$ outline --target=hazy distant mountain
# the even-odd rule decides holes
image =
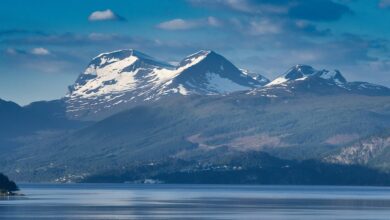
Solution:
[[[178,66],[173,66],[157,60],[136,50],[121,50],[102,54],[93,59],[83,74],[79,76],[74,85],[72,85],[66,99],[68,115],[73,118],[91,119],[102,118],[135,105],[153,101],[169,95],[189,95],[193,94],[206,95],[212,95],[225,94],[236,91],[247,90],[261,86],[268,82],[268,80],[260,76],[258,80],[242,72],[224,57],[212,51],[200,51],[187,57],[180,62]]]
[[[28,135],[38,131],[53,130],[57,130],[75,128],[84,123],[69,120],[66,115],[65,103],[60,100],[35,102],[23,107],[13,102],[0,100],[0,131],[0,139]]]
[[[268,96],[281,96],[285,95],[287,96],[296,95],[296,93],[311,93],[324,95],[349,93],[356,94],[380,96],[381,95],[386,96],[390,95],[390,89],[387,87],[365,82],[348,82],[341,73],[340,71],[336,70],[332,71],[326,70],[317,70],[310,66],[306,65],[296,65],[289,70],[284,74],[278,77],[263,87],[262,87],[249,93],[259,93]]]
[[[304,81],[309,79],[324,80],[328,82],[330,84],[335,85],[342,86],[347,83],[346,79],[342,76],[340,72],[336,70],[332,72],[327,70],[323,70],[319,71],[310,66],[306,65],[296,65],[289,70],[283,75],[275,79],[266,86],[281,85],[286,85],[293,82],[300,81]]]
[[[75,129],[80,128],[88,123],[84,122],[69,120],[66,116],[65,103],[61,100],[35,102],[23,107],[15,103],[8,101],[0,100],[0,150],[9,155],[10,150],[15,150],[15,147],[25,142],[33,141],[34,138],[43,139],[52,133],[62,132]]]

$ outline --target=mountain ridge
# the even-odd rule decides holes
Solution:
[[[361,94],[361,95],[376,96],[380,95],[385,96],[390,96],[390,88],[383,86],[366,82],[361,82],[357,81],[349,82],[338,70],[330,71],[325,69],[319,70],[313,68],[312,66],[299,64],[292,67],[285,73],[276,78],[264,86],[253,90],[247,93],[250,94],[262,94],[265,96],[273,97],[282,96],[288,96],[305,93],[322,94],[322,95],[342,93]]]
[[[66,96],[65,99],[68,104],[67,111],[69,116],[73,118],[92,118],[99,114],[106,115],[104,112],[114,111],[116,112],[143,102],[155,101],[166,96],[175,95],[188,95],[192,94],[207,95],[221,95],[236,91],[252,89],[264,85],[268,80],[262,76],[260,80],[257,80],[247,74],[245,74],[224,57],[212,51],[206,50],[202,50],[196,53],[190,55],[183,59],[176,67],[157,60],[146,54],[131,49],[129,50],[122,50],[100,54],[91,61],[84,73],[80,74],[74,85],[69,87],[69,92]]]

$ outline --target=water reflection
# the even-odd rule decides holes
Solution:
[[[137,219],[287,219],[379,219],[389,219],[390,213],[390,189],[375,187],[320,187],[298,186],[228,186],[206,185],[137,185],[115,184],[85,184],[45,185],[21,185],[23,192],[28,196],[21,198],[11,198],[0,200],[0,219]]]

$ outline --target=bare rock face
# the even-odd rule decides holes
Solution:
[[[347,165],[353,164],[366,165],[377,159],[383,155],[386,150],[390,149],[390,135],[385,137],[373,137],[363,140],[351,145],[344,148],[338,153],[327,157],[324,160],[327,162],[341,164],[349,164]]]

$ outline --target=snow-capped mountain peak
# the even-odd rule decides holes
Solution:
[[[86,114],[97,113],[104,111],[109,111],[118,106],[128,106],[141,102],[157,100],[168,95],[188,95],[192,94],[211,95],[224,94],[237,91],[253,89],[265,85],[266,81],[257,80],[241,71],[224,57],[212,51],[207,50],[203,50],[185,57],[176,67],[158,60],[150,56],[138,51],[130,49],[131,50],[121,50],[100,54],[92,60],[84,72],[79,76],[74,85],[70,86],[68,95],[66,97],[68,112],[71,112],[74,117],[81,117]]]
[[[122,92],[135,89],[140,80],[138,79],[148,79],[152,81],[158,80],[158,76],[157,72],[167,69],[173,69],[173,66],[157,60],[147,55],[135,50],[130,49],[128,50],[120,50],[109,53],[100,54],[91,61],[84,72],[79,76],[74,85],[70,87],[69,97],[78,97],[89,98],[106,94]]]
[[[221,55],[209,50],[202,50],[194,54],[188,56],[181,61],[178,68],[181,71],[179,75],[172,80],[171,86],[176,87],[180,86],[191,92],[189,93],[204,94],[224,94],[236,91],[253,89],[264,85],[265,83],[257,80],[252,77],[245,74],[224,57]]]
[[[341,72],[337,70],[331,71],[325,70],[323,70],[319,72],[319,76],[322,78],[327,80],[331,80],[337,84],[337,85],[341,85],[347,83],[347,81],[341,73]]]
[[[190,65],[188,64],[195,64],[206,58],[209,54],[214,53],[213,51],[205,50],[201,50],[197,52],[187,56],[179,63],[178,67]]]
[[[386,87],[364,82],[348,82],[341,73],[340,71],[336,70],[331,71],[323,69],[324,70],[319,70],[307,65],[296,65],[283,74],[261,88],[255,89],[246,93],[253,95],[255,94],[267,97],[281,97],[290,96],[307,93],[326,95],[345,93],[369,95],[390,95],[390,89]]]
[[[153,63],[153,62],[158,64],[167,65],[166,63],[161,62],[154,58],[148,55],[137,50],[131,49],[125,49],[121,50],[118,50],[106,53],[102,53],[97,56],[93,58],[91,64],[96,62],[99,61],[99,65],[101,66],[107,63],[107,64],[121,60],[125,59],[129,57],[135,57],[135,58]]]
[[[329,82],[329,83],[333,83],[341,86],[343,84],[347,83],[347,81],[338,70],[331,71],[323,69],[324,70],[317,70],[312,67],[308,65],[296,65],[288,70],[286,73],[272,81],[265,86],[268,86],[285,85],[292,82],[318,78],[322,80],[325,80]]]
[[[316,71],[314,68],[308,65],[297,65],[293,67],[284,74],[284,78],[288,79],[289,80],[294,80],[302,78],[306,76],[309,76],[315,73]]]

